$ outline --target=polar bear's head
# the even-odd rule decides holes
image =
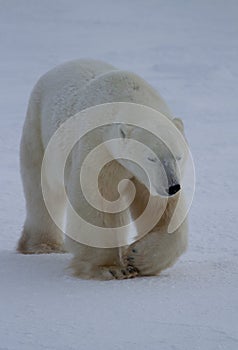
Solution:
[[[117,159],[119,163],[131,173],[131,177],[136,177],[139,181],[145,185],[153,196],[171,196],[179,192],[187,155],[183,123],[181,119],[175,118],[172,122],[172,130],[175,125],[175,134],[170,130],[164,139],[169,140],[169,145],[164,142],[153,134],[142,128],[122,123],[113,124],[109,130],[110,138],[114,138],[120,139],[120,145],[126,157],[118,158],[118,150],[115,145],[109,147],[109,151],[113,157]],[[162,133],[167,134],[166,128]],[[128,160],[127,157],[135,161]]]

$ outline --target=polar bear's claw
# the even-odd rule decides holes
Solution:
[[[135,258],[131,256],[128,256],[124,258],[124,261],[128,263],[129,263],[129,264],[134,262]]]
[[[30,254],[43,254],[60,253],[65,253],[66,251],[61,245],[55,244],[42,243],[37,246],[31,248],[25,253]]]
[[[123,267],[119,267],[113,266],[108,268],[108,270],[115,280],[116,279],[124,279],[133,278],[137,276],[138,274],[138,270],[134,267],[130,265],[126,266],[128,267],[121,268]]]
[[[56,243],[51,242],[47,242],[45,243],[41,243],[33,245],[24,244],[24,245],[19,243],[18,247],[17,248],[18,252],[22,253],[23,254],[41,254],[60,253],[66,253],[66,251],[63,246],[63,245]]]

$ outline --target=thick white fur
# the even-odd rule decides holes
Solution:
[[[51,137],[62,122],[83,109],[95,105],[110,102],[133,102],[149,106],[165,114],[170,115],[168,108],[158,93],[143,80],[134,74],[119,70],[108,64],[99,61],[89,60],[77,60],[59,66],[44,75],[35,86],[30,99],[22,137],[20,154],[22,179],[25,193],[27,214],[22,234],[18,244],[18,251],[26,254],[39,253],[64,252],[63,234],[53,222],[48,213],[43,200],[41,189],[41,165],[45,149]],[[66,236],[66,247],[75,255],[72,264],[75,275],[85,278],[105,279],[122,278],[128,278],[138,275],[157,275],[162,270],[172,265],[185,250],[187,243],[187,225],[186,221],[172,234],[167,233],[168,224],[176,205],[178,196],[176,195],[169,199],[166,209],[161,219],[153,230],[129,247],[106,249],[89,247],[78,243]],[[137,178],[115,160],[105,168],[105,174],[101,174],[101,179],[99,183],[102,193],[109,199],[114,199],[115,183],[122,178],[131,178],[137,189],[137,198],[134,204],[135,210],[139,210],[144,204],[148,196],[148,189],[139,182]],[[79,177],[77,170],[79,152],[72,151],[71,162],[68,162],[66,184],[72,204],[79,210],[84,210],[84,202],[80,194],[75,195]],[[110,215],[103,217],[98,215],[93,218],[97,224],[117,224]],[[63,217],[65,209],[65,203],[61,201],[61,194],[57,192],[52,199],[59,205],[59,214]],[[121,218],[116,217],[120,223],[125,222],[129,216],[125,212]],[[88,149],[93,148],[93,141],[87,139]],[[181,129],[181,120],[175,120],[176,125]],[[86,214],[91,215],[90,211]]]

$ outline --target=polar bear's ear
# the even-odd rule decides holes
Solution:
[[[130,125],[123,123],[119,123],[119,134],[121,138],[126,139],[124,138],[129,138],[131,134],[133,127]]]
[[[125,139],[127,135],[127,132],[125,124],[119,124],[119,134],[121,138]]]
[[[176,127],[183,133],[184,131],[184,126],[183,121],[179,118],[174,118],[173,121]]]

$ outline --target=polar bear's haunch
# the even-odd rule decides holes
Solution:
[[[166,207],[161,218],[152,230],[143,237],[128,247],[102,249],[86,246],[75,241],[66,236],[65,242],[61,231],[52,220],[46,208],[42,194],[41,185],[41,166],[45,150],[51,137],[61,124],[76,113],[86,108],[100,104],[112,102],[130,102],[151,107],[168,116],[171,115],[164,101],[155,90],[139,77],[129,72],[119,70],[108,64],[99,61],[89,60],[77,60],[59,66],[45,74],[38,82],[33,90],[29,103],[21,141],[20,157],[21,173],[26,201],[26,209],[27,213],[22,234],[18,244],[18,251],[25,254],[50,253],[63,252],[67,249],[74,254],[72,265],[75,275],[83,278],[108,279],[122,279],[136,276],[157,275],[162,270],[172,265],[187,247],[187,224],[186,219],[173,234],[168,234],[168,226],[181,194],[176,162],[165,149],[162,144],[158,143],[156,151],[165,162],[169,188],[165,188],[160,177],[159,168],[155,180],[160,191],[166,191],[173,196],[169,197]],[[65,170],[65,187],[75,210],[91,218],[97,226],[114,227],[126,221],[133,212],[140,212],[145,206],[148,199],[148,189],[137,169],[126,162],[114,160],[104,167],[99,180],[99,185],[102,195],[109,200],[114,200],[116,195],[116,184],[122,179],[129,179],[134,182],[137,194],[132,206],[116,216],[111,216],[106,213],[95,214],[86,204],[81,192],[78,190],[80,174],[80,164],[84,150],[91,151],[95,146],[95,141],[90,134],[78,146],[77,152],[72,151]],[[52,202],[57,204],[57,214],[63,220],[65,216],[65,204],[59,190],[52,194]],[[119,132],[123,138],[128,132],[145,139],[150,143],[147,136],[139,131],[125,125],[118,130],[112,129],[113,134]],[[173,119],[174,124],[183,134],[183,122],[179,119]],[[150,169],[154,166],[153,159],[148,158],[143,164]],[[158,196],[162,208],[164,199]]]

